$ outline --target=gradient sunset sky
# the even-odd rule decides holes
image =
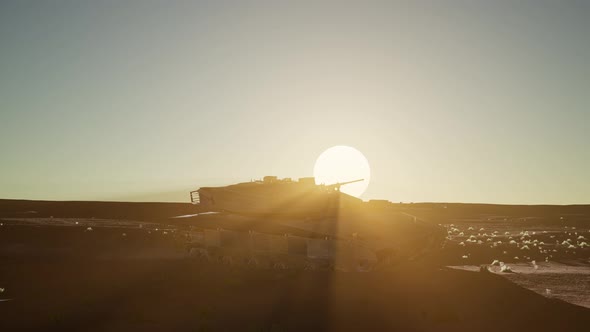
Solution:
[[[75,200],[120,200],[189,201],[188,191],[200,186],[229,184],[269,175],[294,178],[312,175],[314,162],[321,152],[334,145],[350,145],[363,152],[371,164],[371,183],[363,197],[405,201],[574,204],[590,202],[590,1],[335,1],[321,3],[317,1],[0,1],[0,198]]]

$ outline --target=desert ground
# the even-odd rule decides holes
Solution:
[[[379,270],[360,273],[349,272],[263,269],[196,260],[187,253],[186,242],[190,221],[175,216],[198,213],[191,204],[84,202],[52,202],[0,200],[0,331],[218,331],[299,331],[303,330],[418,331],[575,331],[590,328],[590,251],[587,244],[590,233],[590,206],[514,206],[459,204],[396,204],[395,208],[429,222],[444,226],[448,233],[447,241],[441,249],[410,261],[403,261]]]

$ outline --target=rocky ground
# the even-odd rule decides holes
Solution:
[[[500,274],[519,285],[551,298],[556,298],[590,308],[590,249],[589,245],[590,231],[587,227],[568,225],[567,221],[562,221],[562,225],[526,225],[526,228],[514,227],[519,223],[507,221],[493,224],[485,223],[447,224],[448,241],[442,252],[452,267],[479,272],[481,265],[487,265],[490,272]]]

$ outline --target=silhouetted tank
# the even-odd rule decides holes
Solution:
[[[191,193],[191,201],[199,206],[199,210],[220,213],[200,213],[195,215],[196,227],[203,229],[191,244],[200,257],[210,260],[212,255],[227,261],[251,261],[284,265],[303,266],[309,264],[326,264],[349,271],[362,270],[367,266],[383,266],[407,259],[414,259],[441,247],[445,240],[446,230],[439,226],[426,222],[395,207],[394,203],[384,200],[374,200],[366,202],[341,192],[340,187],[360,180],[328,185],[316,185],[314,177],[302,178],[297,181],[268,176],[260,180],[218,187],[203,187]]]
[[[341,208],[353,207],[362,203],[360,199],[341,192],[340,187],[347,184],[362,181],[362,179],[341,183],[326,185],[316,185],[314,177],[300,178],[297,182],[290,179],[279,179],[275,176],[265,176],[262,181],[254,181],[219,187],[203,187],[191,192],[191,202],[211,211],[223,211],[246,215],[267,216],[310,217],[325,217],[334,216]]]

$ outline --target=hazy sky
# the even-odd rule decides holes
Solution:
[[[294,178],[312,175],[315,158],[332,145],[351,145],[364,153],[371,165],[373,179],[363,198],[384,198],[396,201],[492,202],[497,203],[590,203],[590,1],[386,1],[380,2],[256,1],[34,1],[0,1],[0,198],[189,201],[188,190],[207,185],[222,185],[269,175]]]

